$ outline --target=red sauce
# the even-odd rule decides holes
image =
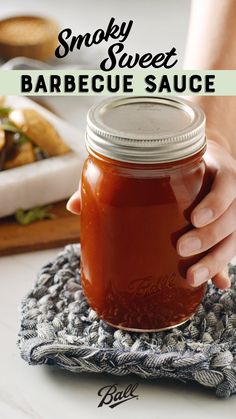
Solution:
[[[205,285],[194,288],[187,284],[185,277],[187,268],[202,256],[181,259],[176,252],[176,240],[185,232],[192,228],[190,221],[190,215],[193,208],[208,192],[212,183],[211,175],[200,152],[193,157],[177,162],[151,165],[123,163],[95,155],[90,155],[85,163],[82,178],[81,243],[81,256],[82,260],[81,275],[83,288],[89,303],[102,319],[118,327],[139,330],[156,330],[172,327],[185,321],[194,313],[204,294]]]

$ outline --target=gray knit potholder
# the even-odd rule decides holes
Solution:
[[[135,374],[144,378],[152,378],[167,377],[184,381],[195,381],[206,387],[212,387],[216,389],[216,395],[220,397],[227,397],[236,392],[236,266],[230,266],[230,274],[232,282],[231,288],[226,291],[220,291],[212,285],[209,286],[204,300],[191,320],[181,326],[168,331],[152,333],[141,333],[121,331],[110,326],[98,318],[94,310],[89,307],[82,291],[80,280],[80,245],[69,245],[50,263],[43,267],[39,273],[35,285],[22,302],[21,323],[18,342],[23,359],[30,364],[53,364],[73,372],[105,372],[117,375]]]

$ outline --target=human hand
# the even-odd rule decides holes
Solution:
[[[74,214],[78,215],[80,214],[81,206],[81,181],[80,181],[78,190],[72,195],[68,201],[66,206],[67,210]]]
[[[191,215],[191,220],[194,228],[179,239],[177,243],[177,251],[180,256],[186,257],[198,254],[208,250],[208,253],[199,261],[188,269],[186,277],[189,284],[193,286],[198,286],[211,278],[214,284],[219,288],[223,289],[230,286],[230,281],[228,277],[226,267],[228,263],[236,253],[236,162],[229,153],[223,147],[212,141],[208,141],[207,163],[214,175],[214,181],[210,193],[196,206]],[[67,203],[67,209],[73,213],[80,214],[80,187],[72,196]]]
[[[206,255],[199,261],[188,269],[186,277],[189,284],[193,286],[198,286],[211,278],[215,286],[222,289],[230,287],[230,282],[227,272],[227,264],[236,254],[236,161],[226,149],[214,141],[209,141],[206,156],[206,161],[214,175],[214,181],[211,190],[208,194],[193,210],[191,216],[191,221],[194,228],[182,236],[177,243],[177,251],[180,256],[187,257],[208,251]]]

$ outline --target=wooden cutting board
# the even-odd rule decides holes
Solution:
[[[79,217],[70,213],[66,210],[66,201],[61,201],[61,202],[54,204],[51,212],[56,215],[56,218],[52,220],[46,220],[38,221],[28,225],[24,226],[18,224],[13,217],[9,217],[0,219],[0,256],[25,252],[62,246],[69,243],[74,243],[79,241],[79,225],[80,227]]]

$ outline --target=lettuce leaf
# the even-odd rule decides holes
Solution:
[[[45,219],[54,219],[56,218],[55,214],[51,213],[52,205],[47,205],[49,206],[35,207],[29,210],[18,209],[15,214],[15,218],[18,223],[22,225],[27,225],[33,223],[33,222]]]

